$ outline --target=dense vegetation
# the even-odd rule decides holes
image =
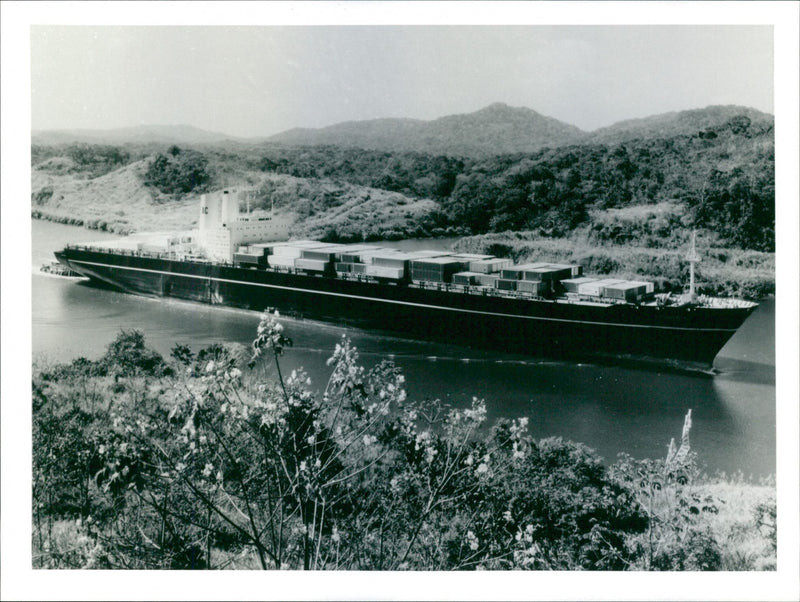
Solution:
[[[284,147],[264,148],[261,169],[306,178],[327,178],[399,192],[413,198],[430,198],[439,202],[440,209],[433,217],[440,227],[458,228],[473,233],[533,230],[546,237],[562,237],[581,227],[594,227],[593,214],[611,209],[671,202],[676,209],[672,222],[665,223],[657,234],[668,239],[674,231],[695,227],[715,233],[723,245],[774,252],[774,160],[772,124],[737,116],[718,126],[686,135],[638,139],[612,146],[598,144],[545,149],[532,154],[500,155],[484,159],[431,156],[418,153],[393,153],[333,147],[290,148]],[[619,229],[605,234],[608,242],[639,242],[638,232]]]
[[[623,457],[609,468],[586,446],[554,438],[536,441],[527,434],[528,419],[502,420],[488,429],[484,402],[475,398],[469,408],[455,409],[438,402],[406,399],[403,375],[386,360],[367,371],[359,364],[357,352],[345,337],[328,360],[332,375],[319,393],[302,370],[283,375],[279,357],[292,344],[273,315],[263,315],[251,352],[237,345],[214,345],[197,353],[176,344],[169,362],[146,348],[140,332],[122,332],[99,360],[78,359],[69,364],[35,369],[33,387],[33,555],[35,567],[74,568],[455,569],[742,570],[775,569],[775,488],[734,485],[737,491],[754,491],[743,504],[718,498],[700,478],[689,442],[690,412],[679,444],[671,443],[666,459],[646,462]]]
[[[204,192],[211,178],[208,169],[208,160],[201,152],[190,150],[183,150],[176,146],[172,146],[166,153],[157,153],[150,162],[145,173],[145,183],[157,189],[164,194],[176,194],[194,192]]]
[[[72,173],[80,174],[90,178],[101,176],[130,163],[136,155],[130,149],[114,145],[108,145],[80,143],[50,146],[31,145],[31,161],[33,165],[50,172],[63,174]]]

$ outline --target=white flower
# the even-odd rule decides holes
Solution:
[[[215,365],[214,361],[209,361],[206,367],[205,371],[208,373],[210,373],[214,371],[215,369]]]
[[[470,550],[475,551],[479,548],[479,541],[476,535],[475,535],[471,530],[467,532],[466,537]]]
[[[483,463],[482,463],[477,467],[476,472],[477,475],[488,473],[489,468],[488,468],[487,464]]]
[[[363,437],[363,443],[365,446],[369,446],[373,444],[377,441],[377,439],[374,435],[365,434]]]

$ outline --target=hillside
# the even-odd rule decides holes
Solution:
[[[474,113],[448,116],[430,121],[403,119],[384,119],[343,123],[320,129],[295,129],[267,138],[269,142],[291,145],[333,145],[342,147],[417,152],[439,155],[487,156],[506,153],[533,152],[547,146],[553,147],[578,142],[586,134],[576,127],[542,115],[528,108],[513,108],[501,103],[495,103]]]

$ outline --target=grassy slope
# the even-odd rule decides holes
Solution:
[[[294,212],[299,220],[292,235],[316,238],[397,238],[420,235],[419,222],[437,206],[433,201],[411,199],[399,193],[323,180],[311,180],[284,175],[266,174],[226,166],[215,174],[217,186],[256,186],[262,193],[262,202],[255,201],[255,208],[268,208],[267,199],[275,199],[277,212]],[[34,198],[43,197],[32,202],[32,210],[39,217],[56,221],[71,221],[120,233],[191,228],[197,223],[198,195],[191,194],[178,199],[168,197],[144,185],[145,161],[138,161],[97,178],[89,178],[76,171],[70,158],[49,158],[32,169],[32,190]],[[41,195],[41,191],[52,191],[51,195]]]
[[[62,173],[36,168],[32,170],[32,190],[34,194],[46,188],[52,189],[52,196],[41,204],[33,202],[32,210],[41,212],[44,217],[53,219],[66,218],[81,220],[88,226],[123,233],[135,231],[146,231],[190,228],[197,221],[198,202],[196,197],[187,197],[178,201],[163,202],[162,198],[144,185],[143,176],[147,164],[143,161],[138,161],[97,178],[89,179],[73,173]]]

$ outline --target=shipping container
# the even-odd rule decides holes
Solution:
[[[294,268],[294,264],[295,258],[290,256],[270,255],[268,258],[268,265],[272,267],[283,268]]]
[[[517,282],[517,290],[521,292],[525,292],[540,296],[547,294],[551,291],[550,283],[541,281],[535,281],[521,280]]]
[[[469,272],[460,272],[453,274],[452,280],[453,284],[464,285],[464,286],[473,285],[477,284],[477,278],[483,274],[467,271]]]
[[[357,274],[365,274],[367,265],[363,263],[353,263],[352,266],[352,273]]]
[[[645,282],[631,281],[627,281],[622,283],[609,285],[605,286],[602,294],[604,297],[618,300],[624,300],[630,302],[637,302],[643,300],[649,294],[647,290],[649,283]]]
[[[359,263],[371,264],[373,256],[378,255],[382,255],[400,252],[396,249],[377,247],[359,252],[355,256],[355,257]]]
[[[453,274],[463,270],[463,262],[449,257],[431,258],[414,260],[410,262],[410,275],[413,280],[423,280],[437,282],[451,282]]]
[[[484,260],[471,261],[469,265],[469,271],[486,274],[499,272],[503,269],[512,266],[513,264],[512,260],[503,258],[492,258]]]
[[[496,274],[478,274],[476,277],[476,281],[479,286],[484,286],[495,287],[496,283],[499,278]]]
[[[516,279],[508,279],[498,278],[495,283],[496,288],[502,290],[513,291],[517,290],[517,286],[518,282]]]
[[[602,296],[604,287],[624,282],[624,280],[616,279],[602,279],[587,283],[579,284],[577,292],[583,295],[600,297]]]
[[[558,267],[548,265],[541,267],[537,267],[526,269],[522,271],[523,279],[533,281],[557,281],[569,278],[572,276],[572,271],[570,266]]]
[[[397,252],[386,252],[382,253],[373,253],[370,258],[373,265],[387,267],[407,269],[411,258],[408,254]]]
[[[356,244],[352,245],[344,245],[338,249],[335,257],[336,261],[344,263],[363,263],[360,257],[362,253],[375,251],[379,251],[383,248],[375,245],[369,245]]]
[[[585,277],[579,277],[581,278],[566,279],[561,281],[561,284],[565,287],[566,292],[571,293],[578,293],[580,285],[596,282],[597,279],[593,278]]]
[[[326,261],[332,261],[336,253],[335,247],[322,247],[320,248],[307,248],[301,250],[301,258],[308,259]]]
[[[325,272],[330,268],[331,264],[330,262],[322,260],[301,258],[297,258],[294,262],[295,268],[308,271],[321,272]]]
[[[267,258],[261,255],[252,254],[246,253],[237,253],[233,255],[233,262],[235,263],[253,265],[267,265]]]
[[[582,266],[575,264],[570,264],[550,263],[545,266],[541,266],[546,267],[554,268],[562,270],[570,270],[568,278],[574,278],[580,276],[582,273]]]
[[[401,280],[404,276],[404,268],[398,268],[373,265],[367,265],[365,273],[367,276],[396,280]]]
[[[335,262],[335,271],[342,273],[351,273],[354,264],[346,262]]]
[[[260,253],[264,255],[272,255],[274,248],[278,243],[252,243],[248,246],[251,253]]]

